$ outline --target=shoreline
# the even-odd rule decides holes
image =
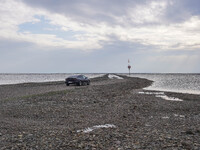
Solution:
[[[200,149],[200,107],[199,94],[196,98],[189,95],[182,95],[175,93],[164,93],[170,96],[178,96],[186,99],[183,101],[170,101],[164,100],[160,97],[156,97],[155,94],[141,94],[138,92],[144,92],[143,88],[152,84],[152,81],[145,79],[122,76],[124,79],[109,79],[107,75],[92,79],[91,86],[72,86],[66,87],[64,83],[34,84],[26,84],[4,87],[0,86],[1,90],[0,97],[0,146],[2,150],[7,149],[70,149],[162,149]]]
[[[57,85],[62,84],[66,81],[64,80],[60,80],[58,81],[54,81],[38,82],[26,82],[22,83],[8,84],[4,84],[0,85],[0,91],[4,88],[10,88],[15,87],[13,88],[27,87],[44,86],[53,85]],[[151,92],[163,92],[167,94],[168,95],[175,95],[179,97],[185,97],[183,96],[187,97],[189,96],[196,97],[200,96],[200,94],[198,93],[181,92],[175,91],[171,90],[173,91],[167,90],[159,90],[145,89],[149,87],[150,86],[147,86],[143,88],[144,91]],[[102,75],[95,77],[90,78],[90,79],[95,81],[95,78],[97,78],[97,79],[102,77],[105,76],[109,75],[110,74],[105,74],[103,75]],[[146,78],[138,77],[130,77],[131,78],[137,78],[151,81],[152,83],[156,81],[154,81],[150,80]],[[120,73],[123,75],[118,74],[114,74],[116,73],[112,74],[113,75],[124,76],[129,78],[129,77],[128,75],[124,75],[122,74],[124,73]],[[1,92],[0,94],[0,99],[1,97]],[[147,73],[142,73],[145,74]],[[158,74],[160,73],[155,73]],[[191,73],[194,74],[196,73]],[[141,74],[140,72],[139,74]],[[169,74],[171,74],[170,72]],[[182,74],[181,72],[180,74]],[[196,74],[198,74],[197,72]]]
[[[17,83],[9,84],[11,83],[5,84],[0,84],[0,90],[1,88],[1,87],[14,86],[19,87],[21,84],[21,86],[42,85],[40,86],[51,84],[55,84],[62,83],[64,82],[64,78],[63,80],[52,81],[48,81],[42,82],[44,81],[34,82],[27,82]],[[200,93],[193,91],[189,92],[185,91],[180,91],[165,89],[154,89],[150,87],[152,86],[148,86],[143,89],[143,90],[148,91],[162,92],[169,93],[173,93],[177,95],[178,94],[183,95],[193,95],[197,96],[200,95]],[[91,76],[91,80],[92,79],[100,77],[107,75],[116,75],[129,77],[131,76],[127,75],[123,74],[125,73],[83,73],[87,75],[93,74],[97,74],[97,76]],[[137,75],[138,74],[154,74],[159,75],[157,74],[162,74],[177,75],[175,74],[182,75],[199,75],[199,73],[133,73]],[[151,80],[153,82],[157,82],[152,80],[144,77],[136,77],[132,76],[130,77],[136,78]],[[46,73],[50,75],[55,74],[68,74],[66,73]],[[29,73],[31,74],[35,74],[36,75],[41,73]],[[21,73],[26,75],[28,73]],[[75,74],[73,73],[68,73],[71,74]],[[6,74],[8,73],[4,73],[2,74]],[[17,76],[17,73],[13,73],[16,74]],[[43,75],[42,73],[41,75]]]

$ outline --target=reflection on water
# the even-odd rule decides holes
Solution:
[[[200,74],[133,74],[130,76],[135,77],[145,78],[154,81],[152,85],[144,89],[148,90],[165,91],[177,92],[186,93],[196,94],[200,94]]]

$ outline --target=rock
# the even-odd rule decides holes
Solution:
[[[187,130],[185,133],[187,134],[194,135],[194,132],[190,131],[192,130]]]
[[[85,150],[89,150],[91,148],[87,146],[86,145]]]
[[[27,137],[32,137],[34,135],[32,134],[28,134]]]
[[[184,148],[189,149],[193,148],[192,147],[191,143],[184,141],[186,142],[183,142],[181,143],[183,147]]]
[[[119,145],[122,143],[119,141],[114,142]]]
[[[141,147],[137,145],[133,145],[133,148],[136,149],[140,148]]]
[[[196,133],[200,133],[200,130],[198,129],[197,128]]]

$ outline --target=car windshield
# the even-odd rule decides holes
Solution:
[[[78,76],[76,77],[82,79],[84,78],[82,75],[80,75]]]
[[[67,77],[69,78],[77,78],[78,76],[79,75],[76,75],[72,76]]]
[[[83,75],[75,75],[67,77],[70,78],[74,78],[85,79],[89,79],[85,76]]]

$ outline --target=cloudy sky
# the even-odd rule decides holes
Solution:
[[[128,58],[132,67],[131,72],[142,73],[200,73],[200,0],[0,0],[0,73],[75,73],[79,72],[83,73],[118,72],[127,72]]]

